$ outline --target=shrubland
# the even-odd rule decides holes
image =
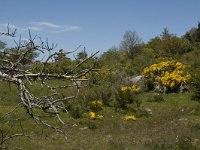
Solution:
[[[146,43],[143,43],[136,33],[131,31],[126,32],[119,47],[113,47],[98,57],[89,57],[85,49],[78,53],[76,59],[71,59],[63,53],[59,53],[53,60],[45,64],[45,68],[43,68],[44,62],[35,59],[37,54],[28,55],[32,58],[29,62],[22,60],[23,64],[28,64],[25,68],[33,73],[39,73],[42,69],[44,74],[63,75],[61,74],[78,75],[76,79],[80,79],[80,82],[72,82],[73,80],[68,81],[61,78],[53,79],[46,82],[52,87],[70,85],[76,88],[57,89],[63,98],[75,95],[74,99],[70,99],[63,102],[64,109],[59,111],[59,115],[65,123],[62,125],[53,113],[46,116],[42,111],[35,108],[32,111],[47,121],[53,126],[57,127],[66,133],[67,141],[65,136],[47,127],[43,123],[34,121],[22,106],[11,112],[19,102],[19,92],[17,86],[9,82],[2,81],[0,87],[0,117],[1,148],[14,148],[31,149],[30,144],[32,145],[32,149],[199,149],[200,145],[200,121],[199,117],[200,111],[200,80],[199,76],[200,70],[200,62],[199,58],[200,54],[200,26],[198,23],[198,27],[187,32],[181,37],[172,34],[165,28],[160,37],[153,38]],[[41,87],[40,82],[33,80],[31,85],[26,86],[37,96],[48,95],[51,90],[46,87]],[[2,41],[1,52],[10,52],[11,52]],[[8,60],[15,60],[20,58],[9,57]],[[1,53],[0,60],[6,59]],[[136,80],[138,76],[142,76],[141,80]],[[1,62],[1,67],[3,68],[5,62]],[[180,90],[183,85],[184,90]],[[161,89],[156,90],[157,86]],[[21,136],[15,136],[20,133]],[[77,70],[72,69],[78,67]]]

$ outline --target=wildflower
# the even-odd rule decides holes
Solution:
[[[137,85],[134,85],[131,87],[133,92],[139,93],[140,89]]]
[[[131,120],[135,121],[136,119],[137,118],[133,115],[126,115],[124,118],[125,121],[130,121]]]
[[[104,117],[103,115],[98,115],[97,114],[96,119],[102,120]]]
[[[126,91],[138,93],[140,90],[140,89],[137,85],[133,85],[131,86],[122,86],[121,89],[122,92],[128,92]]]
[[[100,100],[95,100],[91,102],[91,106],[94,107],[102,107],[103,106],[103,102]]]
[[[128,89],[128,86],[123,86],[122,88],[121,86],[121,91],[128,91],[129,87]]]
[[[89,118],[92,120],[97,119],[101,120],[105,117],[103,115],[99,115],[94,112],[89,112]]]
[[[89,118],[91,119],[95,119],[96,118],[96,114],[93,112],[89,112]]]

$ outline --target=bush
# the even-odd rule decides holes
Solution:
[[[71,107],[70,112],[71,116],[76,119],[79,118],[81,118],[84,111],[83,112],[83,108],[79,105],[75,105]]]
[[[155,64],[154,64],[149,67],[144,68],[143,72],[144,76],[146,79],[151,80],[156,84],[163,86],[164,86],[171,91],[173,91],[180,87],[181,84],[184,83],[188,83],[191,77],[189,73],[185,71],[187,66],[181,63],[174,60],[166,60],[168,61],[163,61],[159,63]]]
[[[200,102],[200,78],[198,75],[194,77],[193,80],[193,84],[192,88],[193,86],[192,91],[192,97],[191,95],[193,101],[194,100],[198,100],[196,101]]]
[[[91,72],[86,74],[85,77],[89,79],[89,84],[91,87],[95,85],[95,86],[105,84],[103,83],[108,82],[110,81],[112,77],[112,73],[109,71],[93,71]]]
[[[90,90],[94,90],[94,91],[96,94],[99,100],[100,99],[101,99],[103,103],[104,106],[111,106],[111,103],[113,99],[113,92],[111,84],[102,84],[101,86],[95,87]]]
[[[110,104],[112,100],[112,92],[102,92],[101,94],[101,98],[105,106],[111,106],[111,104]]]
[[[115,94],[115,103],[114,105],[116,109],[120,108],[123,109],[127,109],[127,105],[130,104],[134,103],[137,104],[138,104],[137,100],[136,95],[139,94],[140,90],[140,88],[135,85],[131,86],[132,87],[128,86],[123,86],[120,88],[118,88]]]
[[[100,100],[94,100],[90,102],[90,108],[91,110],[97,112],[95,111],[99,111],[102,110],[103,102]]]

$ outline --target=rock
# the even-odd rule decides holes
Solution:
[[[84,128],[79,128],[79,130],[85,130],[89,128],[87,127],[82,127]]]
[[[133,77],[129,80],[134,84],[135,84],[141,80],[143,76],[141,75]]]
[[[152,115],[152,110],[148,108],[144,108],[145,113],[146,112],[150,115]]]
[[[149,108],[140,108],[140,110],[142,113],[143,114],[148,115],[152,115],[152,110]]]
[[[182,93],[188,89],[188,88],[186,84],[182,82],[178,89],[178,93]]]
[[[142,75],[138,75],[138,76],[129,77],[129,79],[130,85],[134,84],[140,87],[140,89],[145,89],[145,79]]]
[[[166,86],[159,84],[156,86],[155,87],[155,91],[162,93],[167,93],[168,89]]]

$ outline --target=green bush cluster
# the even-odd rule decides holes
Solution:
[[[193,80],[192,89],[192,99],[197,101],[200,102],[200,78],[199,74],[195,76],[194,76]]]
[[[115,93],[115,101],[114,106],[116,110],[121,109],[126,109],[128,108],[128,104],[136,104],[136,105],[140,103],[138,103],[137,94],[139,93],[136,93],[130,89],[124,90],[122,86],[121,88],[118,88]]]

